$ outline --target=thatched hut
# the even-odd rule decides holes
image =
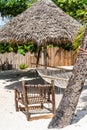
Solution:
[[[72,44],[72,41],[78,29],[82,27],[82,25],[74,19],[66,14],[50,0],[37,0],[37,2],[35,3],[29,8],[21,14],[14,18],[9,22],[1,29],[0,30],[0,42],[4,42],[19,43],[17,44],[24,43],[29,43],[29,41],[34,41],[38,46],[42,44],[43,45],[47,45],[48,43],[59,44],[66,43],[68,42]]]

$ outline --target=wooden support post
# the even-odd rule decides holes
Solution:
[[[36,67],[38,67],[40,57],[41,49],[40,47],[38,50],[38,54],[36,63]]]
[[[43,52],[44,54],[44,64],[46,70],[47,68],[47,46],[45,44]]]

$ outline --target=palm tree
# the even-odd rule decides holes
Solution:
[[[64,92],[62,99],[58,108],[57,109],[55,114],[48,127],[49,128],[61,128],[71,124],[75,111],[79,98],[83,88],[85,79],[87,74],[87,50],[86,52],[87,48],[87,27],[86,27],[84,35],[82,42],[82,43],[79,50],[77,59],[73,69],[72,74],[70,78],[67,86]]]

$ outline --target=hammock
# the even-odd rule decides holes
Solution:
[[[46,69],[42,68],[37,68],[38,75],[39,74],[42,78],[42,80],[43,78],[46,82],[51,83],[51,80],[55,80],[54,81],[55,86],[58,86],[60,88],[66,88],[67,84],[72,72],[71,70],[63,69],[55,69],[51,68],[53,69],[49,68]]]

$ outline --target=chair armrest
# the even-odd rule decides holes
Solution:
[[[14,87],[14,91],[15,89],[18,93],[22,93],[22,87],[18,88],[19,87]]]

